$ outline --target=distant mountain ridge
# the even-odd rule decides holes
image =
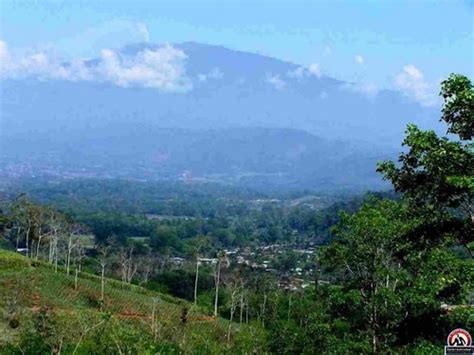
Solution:
[[[108,176],[159,178],[168,177],[213,178],[265,186],[269,182],[278,186],[326,187],[357,186],[380,186],[380,178],[375,173],[375,162],[389,156],[398,149],[406,124],[413,121],[425,128],[437,128],[436,112],[422,106],[393,91],[383,90],[370,97],[352,85],[317,73],[312,73],[298,65],[255,54],[230,50],[223,47],[188,42],[173,46],[185,54],[185,73],[191,84],[187,92],[166,93],[151,88],[121,87],[106,82],[24,79],[18,80],[8,79],[1,82],[2,98],[0,114],[1,137],[0,156],[4,161],[19,163],[28,161],[31,166],[47,166],[57,173],[66,168],[94,169]],[[147,49],[153,51],[161,46],[147,43],[127,46],[118,51],[118,55],[133,57]]]
[[[107,135],[90,134],[78,132],[75,138],[39,139],[30,136],[23,139],[11,139],[2,141],[3,161],[12,170],[17,162],[21,162],[29,167],[28,173],[34,172],[39,175],[93,176],[131,178],[152,180],[157,179],[179,179],[187,181],[212,181],[243,185],[256,188],[308,188],[320,190],[348,188],[360,190],[383,187],[380,178],[375,172],[375,162],[394,155],[387,151],[370,152],[367,147],[336,141],[318,138],[304,131],[292,129],[244,128],[204,130],[166,129],[132,125],[128,127],[122,125],[109,127]],[[126,138],[120,134],[124,131],[128,132]]]
[[[394,91],[382,90],[377,95],[369,96],[358,90],[355,84],[347,83],[322,75],[309,75],[301,66],[256,54],[235,51],[222,47],[189,42],[173,45],[186,55],[185,72],[192,84],[192,89],[184,93],[165,93],[149,88],[130,87],[125,88],[106,83],[83,81],[72,82],[57,80],[3,80],[1,87],[3,96],[0,122],[7,132],[23,132],[26,124],[37,129],[65,128],[86,125],[92,128],[100,127],[100,121],[149,123],[161,127],[196,128],[201,129],[243,127],[290,127],[304,130],[322,137],[352,140],[356,139],[393,145],[398,143],[408,122],[414,122],[430,128],[437,128],[437,112],[419,105]],[[161,45],[147,44],[135,44],[123,48],[119,54],[133,56],[147,49],[156,50]],[[282,87],[276,89],[273,79],[281,81]]]

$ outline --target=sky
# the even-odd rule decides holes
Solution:
[[[103,49],[117,49],[125,45],[138,42],[171,43],[190,41],[224,46],[233,49],[263,54],[309,67],[317,67],[323,74],[347,81],[361,83],[370,91],[370,87],[385,88],[397,86],[423,94],[427,86],[433,86],[453,71],[474,78],[474,0],[428,1],[353,0],[349,1],[255,0],[226,0],[214,1],[192,0],[154,1],[135,0],[81,1],[61,0],[49,1],[45,0],[27,1],[0,0],[0,61],[5,50],[20,57],[36,52],[46,52],[64,60],[84,59],[98,57]]]

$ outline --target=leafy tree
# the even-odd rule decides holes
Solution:
[[[340,320],[350,319],[351,334],[356,334],[360,343],[370,344],[372,352],[385,352],[394,347],[401,346],[407,349],[413,344],[424,349],[429,347],[424,343],[420,346],[419,338],[435,343],[444,338],[445,324],[450,324],[450,314],[445,314],[441,304],[455,305],[465,303],[474,281],[474,270],[472,259],[461,259],[453,251],[455,247],[461,245],[469,250],[473,238],[474,158],[472,139],[473,133],[473,90],[468,78],[453,75],[442,83],[441,95],[445,100],[442,119],[448,123],[448,132],[458,134],[461,140],[451,140],[446,137],[439,137],[432,131],[423,131],[413,125],[408,126],[407,135],[403,143],[408,149],[399,156],[399,165],[392,162],[382,162],[378,168],[402,195],[401,202],[373,201],[365,205],[354,215],[343,214],[340,222],[334,231],[336,238],[328,247],[321,249],[320,262],[333,276],[333,285],[327,299],[332,327]],[[466,322],[469,316],[465,314],[462,321]]]
[[[451,74],[451,76],[446,80],[442,82],[441,95],[445,101],[445,104],[442,113],[442,119],[449,125],[448,132],[456,134],[463,140],[472,140],[474,133],[474,95],[473,86],[470,80],[464,76],[455,74]]]
[[[382,162],[377,169],[384,174],[386,179],[390,180],[397,191],[403,193],[405,200],[409,202],[413,212],[425,216],[426,222],[418,232],[435,243],[441,238],[449,234],[467,248],[474,234],[474,155],[472,139],[474,132],[474,91],[471,83],[467,78],[459,75],[451,75],[442,85],[441,96],[445,99],[442,118],[448,125],[448,132],[459,134],[461,141],[453,141],[445,137],[439,137],[432,131],[422,131],[414,125],[408,125],[407,136],[402,144],[409,149],[406,153],[400,154],[398,167],[394,162]]]
[[[343,287],[341,292],[334,293],[338,300],[333,312],[333,317],[342,319],[346,317],[352,320],[353,328],[361,330],[370,336],[373,352],[380,351],[383,345],[393,341],[394,331],[403,319],[403,309],[402,290],[407,287],[409,275],[402,267],[400,261],[397,256],[403,247],[402,238],[410,227],[406,222],[407,209],[394,201],[382,201],[366,204],[355,214],[351,216],[344,214],[335,232],[337,236],[336,240],[321,252],[321,262],[329,271],[335,275],[335,282]]]

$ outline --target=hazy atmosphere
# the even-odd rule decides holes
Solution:
[[[192,353],[377,354],[394,353],[433,354],[442,352],[473,353],[469,331],[474,332],[474,213],[474,132],[474,3],[469,0],[436,1],[352,0],[339,1],[233,0],[119,1],[3,0],[0,9],[0,354],[171,354]]]

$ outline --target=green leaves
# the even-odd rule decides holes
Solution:
[[[396,190],[411,198],[419,205],[432,205],[438,209],[459,207],[465,200],[467,194],[472,193],[472,181],[474,174],[474,155],[471,145],[450,141],[444,137],[440,138],[432,131],[423,131],[411,124],[407,130],[407,136],[403,143],[409,150],[405,153],[401,153],[399,157],[399,167],[393,162],[383,162],[379,165],[377,170],[385,175],[385,179],[390,180],[393,184]]]
[[[386,161],[379,164],[377,170],[393,183],[395,190],[403,194],[400,202],[374,200],[364,205],[354,215],[342,214],[340,223],[333,229],[337,237],[328,247],[322,248],[319,261],[339,287],[333,287],[326,301],[333,305],[335,300],[342,300],[331,317],[352,319],[352,334],[359,332],[371,338],[372,352],[382,352],[392,347],[416,342],[421,338],[431,338],[450,318],[443,315],[442,302],[450,306],[465,303],[474,282],[474,264],[472,260],[472,241],[474,234],[474,159],[473,144],[465,141],[472,139],[474,124],[474,97],[472,83],[461,75],[451,75],[442,85],[441,94],[445,101],[441,119],[449,125],[448,132],[458,134],[462,141],[440,137],[433,131],[424,131],[413,125],[408,125],[403,145],[408,149],[399,156],[398,162]],[[461,246],[466,252],[463,257],[453,251]]]
[[[472,83],[467,77],[455,74],[451,74],[449,78],[442,82],[440,95],[443,97],[445,103],[442,112],[442,120],[449,124],[448,132],[456,134],[463,140],[472,140],[474,133],[474,92]]]

